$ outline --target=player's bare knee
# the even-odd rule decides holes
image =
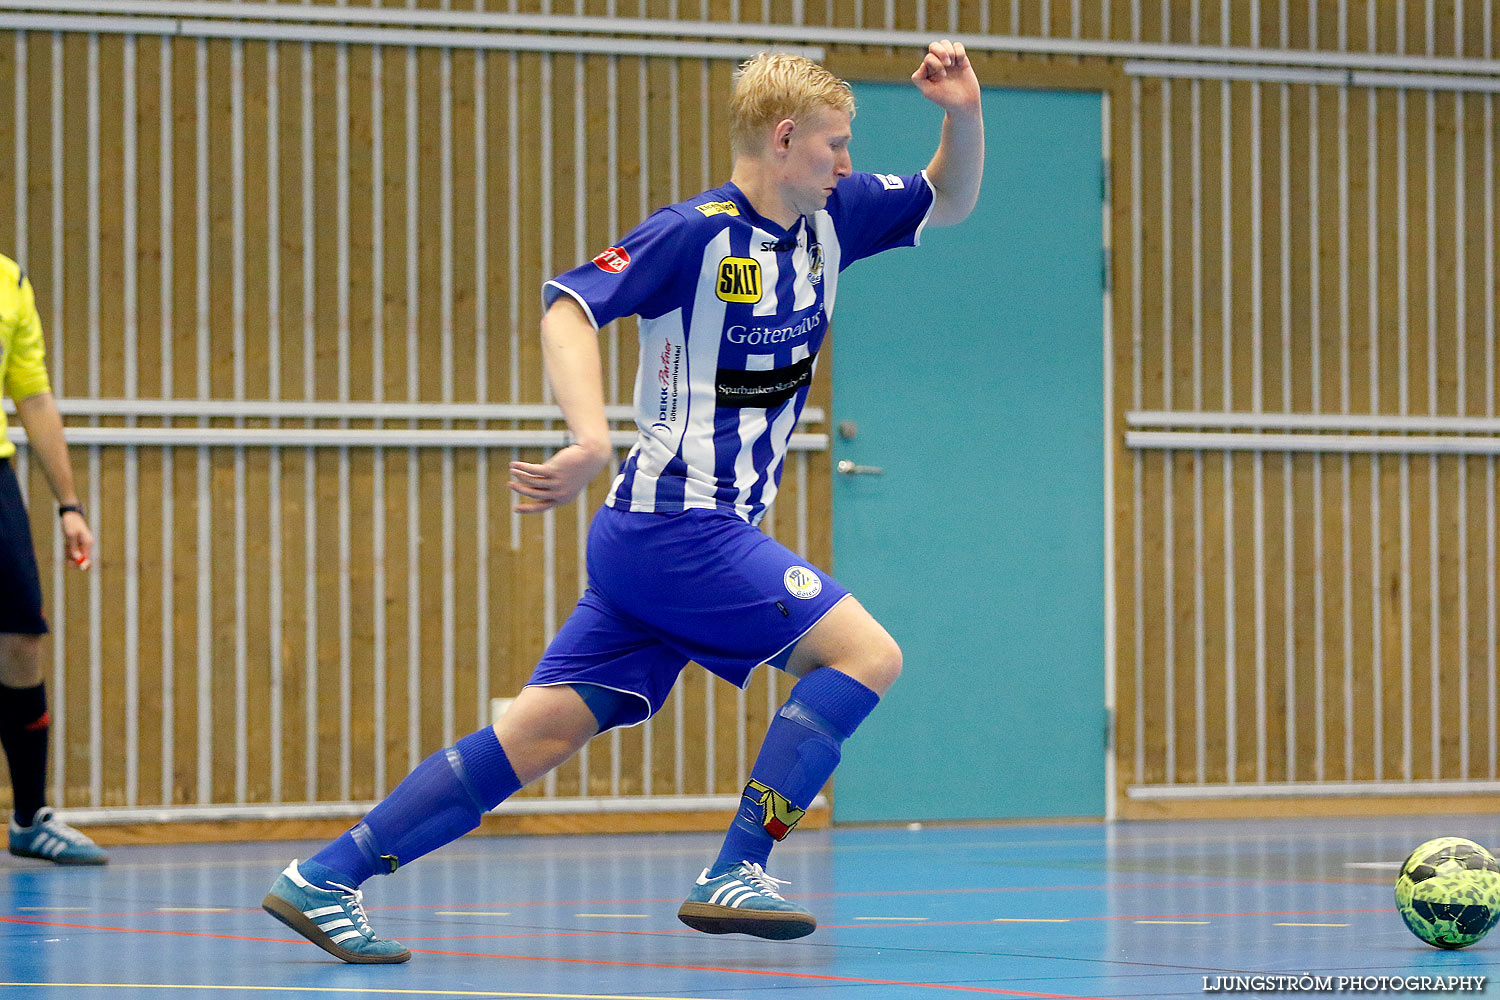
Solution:
[[[509,737],[502,742],[516,775],[524,786],[540,778],[568,761],[588,742],[588,737],[582,734],[569,733],[561,735],[540,735],[532,734],[523,738]]]
[[[870,669],[872,678],[875,682],[865,684],[882,695],[893,685],[900,676],[903,664],[902,650],[895,640],[888,635],[884,635],[872,651]]]
[[[30,688],[42,683],[44,679],[40,653],[42,636],[38,635],[11,633],[0,634],[0,685],[11,688]]]
[[[902,653],[898,643],[882,630],[878,636],[872,637],[862,645],[855,654],[842,661],[829,664],[852,677],[878,694],[883,695],[895,683],[902,669]]]
[[[567,762],[585,746],[592,735],[580,732],[555,739],[549,747],[553,762],[551,766],[555,768]]]

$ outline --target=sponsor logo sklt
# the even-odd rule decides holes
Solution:
[[[722,259],[719,266],[716,294],[721,301],[737,303],[752,303],[760,301],[763,294],[761,268],[759,262],[751,258],[730,256]]]

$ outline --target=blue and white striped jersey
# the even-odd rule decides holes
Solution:
[[[801,413],[833,310],[839,272],[855,261],[893,247],[917,245],[935,196],[924,174],[906,176],[856,173],[841,182],[820,212],[787,230],[759,215],[732,182],[656,212],[619,242],[590,261],[546,283],[543,293],[548,308],[563,293],[577,299],[596,329],[624,315],[640,315],[640,360],[634,396],[639,437],[612,486],[607,504],[632,511],[672,512],[690,508],[724,508],[757,525],[777,490],[790,437]]]

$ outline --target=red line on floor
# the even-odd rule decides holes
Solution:
[[[1269,911],[1221,913],[1144,914],[1039,918],[1051,921],[1081,922],[1186,919],[1212,917],[1249,917],[1303,915],[1337,915],[1390,912],[1388,908],[1373,908],[1369,909],[1349,909],[1314,911]],[[876,927],[953,926],[968,926],[1001,923],[1004,919],[982,919],[955,921],[886,921],[882,922],[838,925],[820,924],[819,929],[825,930]]]
[[[788,898],[806,899],[997,894],[1074,891],[1104,891],[1219,888],[1241,886],[1384,884],[1389,880],[1340,879],[1328,880],[1265,880],[1246,877],[1212,882],[1177,881],[1173,882],[983,887],[940,889],[922,889],[788,894]],[[386,906],[366,906],[366,911],[387,911],[471,907],[519,908],[528,907],[614,905],[640,905],[678,903],[683,897],[623,899],[619,898],[552,901],[495,901],[451,903],[406,904]]]
[[[898,985],[912,987],[939,989],[1052,1000],[1113,1000],[1109,998],[1009,990],[987,987],[850,977],[774,970],[631,962],[613,960],[568,958],[464,952],[423,949],[413,949],[414,953],[442,955],[457,957],[493,958],[510,960],[552,962],[683,971],[694,971],[814,980],[821,982],[837,982],[873,985]]]
[[[462,957],[489,958],[493,959],[684,971],[696,971],[805,979],[827,982],[842,982],[873,985],[890,985],[972,992],[1049,1000],[1111,1000],[1107,998],[1010,990],[946,984],[860,978],[771,970],[628,962],[612,960],[479,953],[424,949],[412,949],[415,953]],[[199,932],[105,926],[56,921],[35,920],[0,916],[0,922],[13,924],[158,935],[180,936],[284,944],[302,943],[297,940]]]
[[[0,916],[0,923],[5,923],[51,927],[159,935],[182,936],[244,941],[276,943],[295,943],[292,939],[174,930],[121,927],[29,919],[4,916]]]
[[[895,896],[931,896],[1003,893],[1024,893],[1046,891],[1069,891],[1182,888],[1182,883],[1141,883],[1125,885],[1029,886],[1023,887],[994,887],[814,893],[797,894],[791,898],[820,899]],[[680,903],[682,896],[660,898],[612,899],[588,899],[553,901],[514,901],[452,902],[379,906],[365,905],[368,912],[390,912],[412,910],[466,908],[506,908],[510,909],[556,907],[671,904]],[[163,916],[200,916],[204,914],[162,913],[158,910],[88,914],[93,917],[104,918]],[[233,913],[260,913],[260,907],[233,909]]]
[[[1265,880],[1246,878],[1212,882],[1191,882],[1130,883],[1046,886],[972,887],[968,888],[891,890],[794,894],[789,898],[816,899],[1025,893],[1067,891],[1115,891],[1216,888],[1245,885],[1259,886],[1302,885],[1385,884],[1389,879]],[[552,901],[454,902],[376,906],[366,906],[367,911],[391,912],[409,910],[464,908],[529,908],[587,906],[668,904],[681,902],[681,897],[628,899],[613,898]],[[259,907],[247,908],[228,908],[227,913],[163,913],[157,910],[130,912],[89,913],[94,918],[212,916],[261,912]]]
[[[614,929],[496,934],[435,935],[420,937],[401,936],[402,942],[425,941],[491,940],[520,938],[540,938],[607,935],[628,936],[692,935],[699,932],[681,928],[663,928],[650,930],[632,930]],[[1384,908],[1311,911],[1275,911],[1232,913],[1145,914],[1045,918],[1050,920],[1077,922],[1186,919],[1212,917],[1232,917],[1338,915],[1389,912]],[[819,924],[819,930],[913,927],[975,926],[1005,922],[1005,918],[982,918],[970,920],[941,921],[923,920],[892,920],[875,923]]]
[[[591,936],[617,936],[630,934],[649,935],[660,933],[679,933],[675,929],[663,932],[607,930],[535,932],[527,933],[499,934],[471,934],[437,935],[416,937],[405,935],[400,936],[401,942],[480,940],[548,938],[557,938]]]
[[[1260,911],[1172,914],[1142,914],[1068,918],[1078,921],[1124,920],[1167,919],[1184,919],[1202,917],[1247,917],[1303,915],[1330,915],[1376,913],[1385,913],[1391,910],[1386,908],[1345,909],[1309,911]]]

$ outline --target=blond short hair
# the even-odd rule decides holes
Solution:
[[[759,152],[766,130],[783,120],[804,118],[822,106],[848,112],[852,119],[855,111],[853,95],[849,85],[812,60],[780,52],[762,52],[743,63],[737,70],[730,102],[730,136],[732,153],[736,155]]]

